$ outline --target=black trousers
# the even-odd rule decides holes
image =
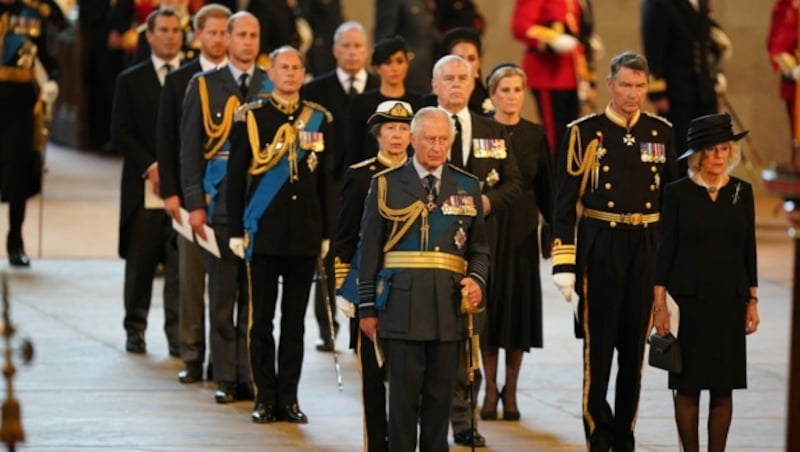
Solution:
[[[208,254],[209,294],[211,360],[214,364],[214,379],[218,382],[236,382],[247,383],[251,381],[246,339],[248,312],[246,293],[239,288],[244,287],[244,262],[232,253],[227,246],[228,240],[227,225],[223,224],[212,225],[217,241],[220,246],[221,259]]]
[[[255,254],[248,265],[248,280],[251,292],[250,304],[249,353],[257,402],[275,405],[279,407],[297,402],[297,394],[303,359],[304,320],[316,261],[316,256],[271,256]],[[277,364],[275,341],[273,337],[273,321],[277,303],[279,278],[282,278],[280,340],[277,352]]]
[[[387,414],[386,403],[385,368],[378,366],[374,342],[361,331],[358,331],[358,360],[362,383],[362,401],[364,413],[364,436],[366,440],[365,451],[370,452],[384,452],[388,450]]]
[[[419,451],[424,452],[448,451],[448,421],[458,358],[462,342],[409,341],[381,339],[387,361],[389,381],[389,450],[393,452],[413,452],[417,447],[417,427],[419,423]]]
[[[532,93],[536,99],[539,115],[547,135],[547,139],[550,150],[551,160],[556,162],[555,158],[564,135],[567,131],[567,125],[578,117],[580,107],[577,90],[532,90]]]
[[[323,297],[323,291],[319,289],[321,287],[319,274],[317,277],[317,290],[314,291],[314,309],[315,315],[319,328],[319,337],[324,340],[331,338],[331,328],[329,323],[328,312],[330,313],[335,331],[339,329],[339,324],[336,318],[337,310],[335,304],[335,280],[334,257],[334,243],[332,239],[330,245],[330,250],[324,260],[326,271],[328,294],[330,305],[326,304]],[[336,182],[334,189],[335,196],[331,197],[334,205],[330,207],[332,212],[336,212],[337,218],[334,218],[332,224],[338,224],[338,213],[340,210],[340,195],[342,187],[342,182]]]
[[[179,337],[181,358],[185,363],[195,362],[204,363],[206,355],[205,298],[206,258],[204,250],[197,244],[178,234],[177,240],[178,256],[178,265],[181,277],[179,283]]]
[[[165,322],[164,327],[170,348],[177,348],[179,343],[178,332],[178,267],[176,234],[169,224],[168,217],[163,210],[139,208],[130,220],[130,246],[126,253],[124,291],[125,315],[123,325],[128,334],[143,334],[147,326],[147,318],[151,303],[153,282],[157,265],[164,262],[164,277],[163,298]]]
[[[657,232],[654,226],[632,230],[613,230],[605,223],[593,221],[598,228],[593,243],[584,245],[589,249],[578,249],[578,255],[585,258],[578,271],[577,280],[585,282],[577,287],[582,300],[582,321],[584,332],[584,361],[583,416],[586,437],[593,443],[599,441],[605,444],[632,444],[634,424],[637,416],[640,391],[644,344],[650,323],[653,289],[653,270],[657,247]],[[614,349],[618,354],[614,412],[606,400]],[[578,247],[582,246],[579,232]]]

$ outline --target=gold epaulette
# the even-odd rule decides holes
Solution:
[[[374,179],[381,176],[385,175],[391,172],[399,169],[403,167],[403,165],[398,165],[398,166],[387,168],[375,174],[372,178]]]
[[[450,168],[477,181],[480,180],[475,175],[453,164],[448,162],[447,164],[449,168]]]
[[[656,114],[644,111],[642,111],[645,115],[651,118],[658,120],[667,125],[671,127],[673,126],[671,122],[665,118]]]
[[[234,122],[244,122],[246,119],[246,112],[254,110],[260,108],[264,105],[264,101],[260,99],[252,101],[240,106],[234,114]]]
[[[561,239],[557,238],[553,241],[551,254],[553,266],[562,265],[575,265],[576,259],[576,245],[563,245]]]
[[[374,157],[367,159],[349,166],[350,169],[358,169],[364,167],[365,167],[376,162],[377,158],[378,157]]]
[[[591,113],[576,119],[566,125],[568,129],[575,125],[576,125],[591,118],[595,117],[599,115],[599,113]]]
[[[648,93],[662,93],[667,91],[667,83],[665,79],[658,78],[651,76],[650,81],[649,79]]]
[[[326,118],[329,123],[333,121],[334,119],[333,115],[323,106],[315,102],[307,100],[302,100],[303,104],[308,106],[325,114]]]

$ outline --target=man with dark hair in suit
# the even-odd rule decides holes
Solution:
[[[283,46],[270,53],[272,64],[268,72],[274,86],[273,92],[243,106],[237,113],[232,139],[228,189],[230,247],[233,253],[247,261],[250,319],[248,342],[256,400],[251,420],[259,424],[285,420],[292,423],[308,423],[308,418],[299,408],[298,391],[303,359],[304,320],[315,266],[328,252],[333,231],[331,201],[333,197],[332,158],[326,138],[330,129],[330,114],[320,105],[301,99],[300,92],[305,71],[300,53],[292,47]],[[278,300],[278,281],[282,279],[280,308],[281,312],[280,343],[277,349],[273,335],[273,323]]]
[[[346,114],[351,100],[354,96],[379,87],[380,81],[378,77],[365,71],[369,51],[366,32],[360,22],[348,21],[339,26],[334,35],[333,53],[337,63],[336,69],[320,76],[302,88],[302,98],[318,103],[329,111],[338,125],[332,128],[326,140],[326,148],[333,154],[334,198],[334,204],[338,203],[338,197],[345,172],[349,165],[355,163],[346,161],[346,136],[344,127],[347,123]],[[338,323],[335,319],[335,307],[326,305],[322,296],[322,291],[318,285],[315,294],[315,315],[319,326],[320,336],[316,346],[318,351],[333,351],[335,345],[333,340],[338,330]],[[332,253],[325,261],[328,281],[334,281],[334,266]],[[329,300],[334,300],[333,286],[328,284]],[[331,331],[327,309],[331,310],[334,331]],[[338,212],[338,205],[333,205],[332,212]]]
[[[160,100],[156,134],[156,153],[161,184],[161,195],[165,203],[165,212],[177,222],[182,223],[180,212],[182,195],[180,183],[179,158],[180,143],[179,130],[184,96],[188,83],[195,74],[225,65],[227,61],[227,21],[231,13],[225,6],[210,4],[200,9],[195,16],[195,36],[201,46],[199,57],[166,77]],[[182,276],[179,282],[179,333],[180,353],[186,367],[179,374],[179,382],[191,383],[203,380],[203,366],[206,354],[205,325],[205,276],[206,272],[205,257],[200,246],[180,234],[177,239],[178,253],[178,265]]]
[[[112,112],[111,131],[112,143],[124,156],[122,175],[119,244],[119,255],[126,260],[125,269],[124,298],[125,308],[124,327],[127,333],[126,351],[133,353],[146,353],[144,334],[152,295],[152,286],[156,268],[161,261],[165,263],[164,299],[165,327],[171,356],[179,356],[178,335],[178,278],[175,236],[163,209],[145,208],[145,196],[160,197],[160,176],[155,154],[157,114],[160,94],[166,74],[180,65],[179,49],[183,38],[179,20],[174,10],[164,9],[152,12],[147,20],[147,38],[152,50],[151,58],[122,72],[118,78]],[[146,194],[146,189],[153,192]]]
[[[226,66],[197,75],[190,83],[184,100],[180,131],[181,135],[180,172],[184,204],[189,213],[189,221],[196,237],[206,240],[206,227],[210,224],[218,244],[227,243],[229,222],[227,190],[227,167],[230,150],[229,138],[236,108],[271,87],[265,72],[255,64],[259,49],[259,22],[251,13],[237,12],[229,18],[227,24],[229,38],[228,61]],[[241,261],[224,246],[220,246],[221,257],[208,256],[211,361],[214,365],[214,378],[218,386],[215,396],[216,403],[225,403],[252,398],[246,342],[247,308],[246,292],[242,290],[244,271]]]
[[[521,191],[521,179],[516,160],[508,147],[510,143],[502,125],[470,111],[468,103],[475,81],[470,63],[456,55],[445,55],[434,65],[432,86],[439,103],[439,108],[447,112],[454,124],[456,133],[449,158],[451,163],[475,175],[481,183],[482,190],[481,200],[483,213],[486,217],[487,238],[494,258],[496,253],[497,230],[495,217],[492,213],[508,208]],[[463,356],[459,361],[459,368],[451,415],[454,437],[457,444],[480,447],[485,446],[485,440],[475,427],[474,413],[470,401],[474,401],[482,379],[480,371],[475,371],[475,383],[470,396],[466,375],[466,361]],[[477,331],[481,330],[483,316],[478,316]]]
[[[412,451],[416,449],[418,427],[420,451],[447,450],[448,415],[457,372],[464,373],[465,369],[456,370],[467,334],[467,320],[463,314],[477,311],[485,293],[489,262],[489,247],[486,242],[479,181],[472,175],[446,162],[455,131],[447,113],[434,107],[426,107],[418,112],[411,124],[411,140],[415,153],[408,163],[380,173],[374,177],[364,207],[359,265],[359,311],[361,331],[374,341],[380,341],[385,352],[389,385],[389,450]]]

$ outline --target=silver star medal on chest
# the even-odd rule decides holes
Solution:
[[[427,195],[427,201],[426,208],[427,208],[429,212],[431,212],[436,209],[435,197],[432,193]]]
[[[459,250],[463,248],[466,243],[467,237],[466,233],[462,226],[457,231],[454,236],[454,243]]]

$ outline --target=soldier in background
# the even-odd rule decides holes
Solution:
[[[0,2],[0,106],[0,162],[0,201],[9,203],[9,228],[6,245],[10,266],[25,267],[31,265],[25,251],[22,235],[27,200],[41,191],[43,156],[46,144],[45,125],[45,116],[51,108],[58,94],[58,85],[54,80],[55,62],[51,60],[46,46],[49,24],[64,26],[64,17],[59,7],[51,0],[12,0]]]
[[[632,52],[625,52],[612,58],[607,84],[612,98],[604,112],[586,116],[570,124],[569,137],[563,141],[556,165],[556,196],[553,223],[553,281],[567,301],[579,302],[580,329],[575,333],[584,340],[583,418],[586,438],[591,451],[631,451],[635,450],[634,429],[638,409],[644,345],[651,317],[652,291],[660,214],[660,193],[664,185],[675,179],[677,166],[671,126],[665,119],[641,111],[648,87],[648,67],[645,58]],[[606,398],[615,348],[618,355],[615,402],[613,411]],[[575,208],[579,202],[583,207],[583,217],[578,221]],[[577,241],[575,237],[576,221],[578,228]]]
[[[796,169],[800,167],[800,154],[796,151],[800,145],[800,115],[796,109],[800,107],[796,101],[798,93],[798,86],[797,81],[800,77],[800,66],[798,62],[800,41],[798,41],[798,18],[800,14],[800,3],[795,0],[776,0],[772,10],[767,45],[771,66],[780,73],[779,97],[785,102],[790,125],[793,152],[790,158],[791,163]]]

